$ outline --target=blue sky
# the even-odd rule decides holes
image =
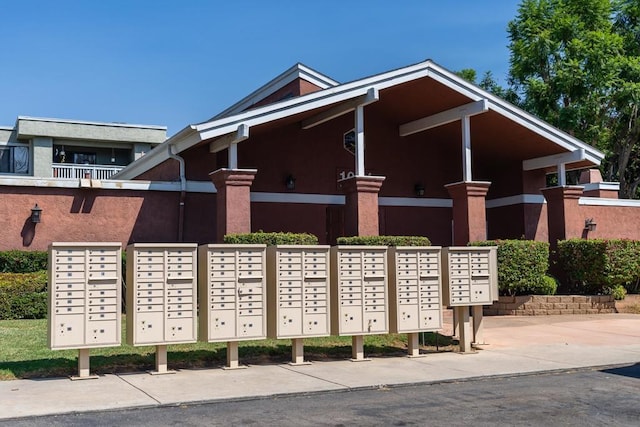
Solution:
[[[516,15],[518,0],[397,1],[355,0],[300,1],[112,0],[92,1],[0,0],[0,40],[2,44],[0,67],[0,126],[13,126],[17,115],[96,121],[108,121],[167,126],[170,136],[189,124],[203,122],[299,61],[338,81],[345,82],[430,59],[451,70],[475,68],[480,76],[490,70],[502,84],[508,71],[509,56],[506,25]]]

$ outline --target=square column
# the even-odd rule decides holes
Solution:
[[[385,177],[377,176],[355,176],[341,181],[342,188],[346,195],[345,208],[345,223],[344,228],[346,236],[372,236],[379,235],[379,217],[378,194]]]
[[[584,218],[580,215],[579,200],[583,194],[583,186],[558,186],[556,187],[545,188],[541,190],[547,202],[547,215],[549,242],[552,248],[557,247],[557,241],[572,238],[582,237],[584,226]]]
[[[209,175],[217,190],[216,201],[216,240],[221,243],[225,234],[240,233],[251,233],[250,193],[250,188],[257,172],[255,169],[219,169],[209,174]]]
[[[453,240],[453,245],[463,246],[472,241],[486,240],[487,236],[486,227],[486,195],[490,186],[491,182],[479,182],[469,181],[449,184],[445,186],[453,201],[453,221],[454,225]]]

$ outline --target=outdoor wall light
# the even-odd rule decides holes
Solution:
[[[287,190],[294,190],[295,188],[295,183],[296,179],[292,176],[294,175],[289,174],[285,179],[285,185]]]
[[[585,224],[584,229],[589,232],[592,232],[596,230],[596,227],[597,225],[593,218],[589,218],[585,219]]]
[[[41,219],[42,209],[38,206],[37,202],[34,207],[31,210],[31,222],[35,224],[40,223]]]
[[[419,183],[414,186],[414,189],[416,196],[420,197],[424,196],[425,191],[425,187],[421,184]]]

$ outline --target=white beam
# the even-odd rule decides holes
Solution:
[[[302,121],[301,125],[303,129],[308,129],[355,110],[359,106],[365,106],[379,100],[379,94],[377,88],[372,87],[367,90],[366,94],[360,96],[345,102],[321,113],[315,115],[308,119]]]
[[[471,146],[470,120],[469,116],[464,116],[461,121],[462,131],[462,135],[463,177],[463,181],[468,182],[472,181]]]
[[[464,117],[468,117],[488,111],[489,107],[489,103],[487,99],[481,99],[481,100],[473,102],[438,113],[410,122],[403,124],[399,126],[399,132],[400,136],[406,136],[450,123],[461,119]]]
[[[566,171],[565,164],[563,163],[558,163],[557,166],[558,182],[558,186],[562,187],[566,185]]]
[[[248,139],[249,135],[249,126],[245,124],[239,124],[235,132],[228,133],[213,141],[209,145],[209,153],[215,153],[221,151],[227,148],[232,144],[236,144],[244,140]]]
[[[355,122],[356,166],[356,171],[355,175],[360,177],[365,176],[364,155],[365,150],[364,145],[364,121],[363,106],[357,106],[355,116]]]
[[[581,148],[573,151],[552,155],[541,157],[525,160],[521,163],[524,171],[548,168],[556,166],[560,164],[568,164],[582,161],[587,159],[585,150]]]

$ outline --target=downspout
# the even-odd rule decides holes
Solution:
[[[183,242],[184,217],[184,213],[186,194],[186,185],[185,168],[185,164],[184,159],[173,152],[173,147],[169,142],[168,149],[168,153],[169,157],[179,162],[179,172],[181,184],[181,188],[179,206],[178,229],[178,242]]]

